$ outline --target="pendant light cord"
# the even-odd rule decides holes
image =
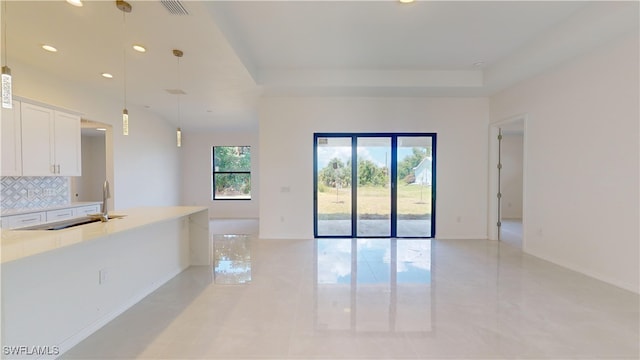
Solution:
[[[181,123],[181,109],[180,105],[181,105],[180,101],[181,95],[179,92],[177,97],[178,103],[178,124],[180,127]],[[178,77],[178,88],[180,91],[181,87],[181,83],[180,64],[180,57],[177,57]]]
[[[123,11],[123,36],[122,40],[123,52],[123,81],[124,103],[124,109],[128,108],[127,107],[127,89],[126,78],[127,80],[126,71],[126,13],[127,12]]]
[[[2,0],[3,7],[2,11],[3,29],[3,47],[4,61],[4,66],[7,66],[7,35],[7,18],[6,14],[7,0]]]

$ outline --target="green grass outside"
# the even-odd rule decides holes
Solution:
[[[401,219],[418,219],[430,217],[431,211],[431,186],[411,185],[402,184],[398,188],[398,217]],[[385,219],[389,217],[390,211],[390,189],[386,187],[365,186],[358,188],[358,211],[360,218],[379,219]],[[326,192],[318,192],[318,219],[325,220],[350,219],[351,209],[351,188],[338,189],[337,195],[335,188],[326,188]]]

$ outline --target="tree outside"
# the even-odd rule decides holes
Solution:
[[[351,162],[333,158],[318,172],[318,215],[320,220],[346,220],[351,218]],[[389,216],[389,207],[390,191],[388,187],[390,182],[390,170],[384,165],[377,165],[374,161],[367,159],[358,160],[358,205],[360,218],[376,218]],[[415,179],[414,169],[422,160],[431,155],[430,148],[422,147],[413,147],[410,154],[406,155],[398,164],[398,179],[403,180],[398,187],[398,208],[403,210],[402,217],[411,218],[428,216],[430,212],[431,193],[430,186],[426,190],[421,186],[414,185]]]
[[[251,188],[251,151],[250,146],[218,146],[213,148],[214,162],[214,180],[215,194],[214,198],[219,199],[230,198],[245,199],[250,198]]]

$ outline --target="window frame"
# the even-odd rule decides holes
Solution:
[[[251,190],[249,192],[249,198],[216,198],[216,175],[220,174],[221,175],[249,175],[249,184],[252,185],[252,181],[251,170],[245,171],[246,170],[238,171],[216,171],[215,160],[215,148],[249,148],[249,151],[251,151],[251,145],[221,145],[217,146],[212,146],[211,151],[211,176],[212,174],[211,181],[211,197],[212,201],[249,201],[253,200]],[[252,160],[250,156],[249,163],[249,168],[251,169]]]

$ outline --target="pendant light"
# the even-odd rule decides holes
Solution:
[[[122,123],[123,135],[129,135],[129,116],[127,108],[126,83],[126,48],[125,44],[126,26],[126,13],[130,13],[132,10],[132,6],[127,2],[123,0],[116,0],[116,4],[117,8],[123,12],[123,83],[124,103],[124,107],[122,113]]]
[[[177,59],[177,63],[178,85],[177,97],[178,111],[178,124],[181,125],[180,108],[180,96],[182,92],[180,89],[180,59],[183,55],[182,51],[177,49],[173,49],[173,54]],[[177,147],[181,147],[182,143],[182,132],[181,127],[178,127],[176,131],[176,143]]]
[[[6,10],[6,5],[7,1],[2,1],[3,7],[2,11],[3,31],[4,36],[3,41],[4,64],[1,69],[1,97],[2,107],[10,109],[12,108],[12,83],[11,70],[7,64],[7,51]]]

